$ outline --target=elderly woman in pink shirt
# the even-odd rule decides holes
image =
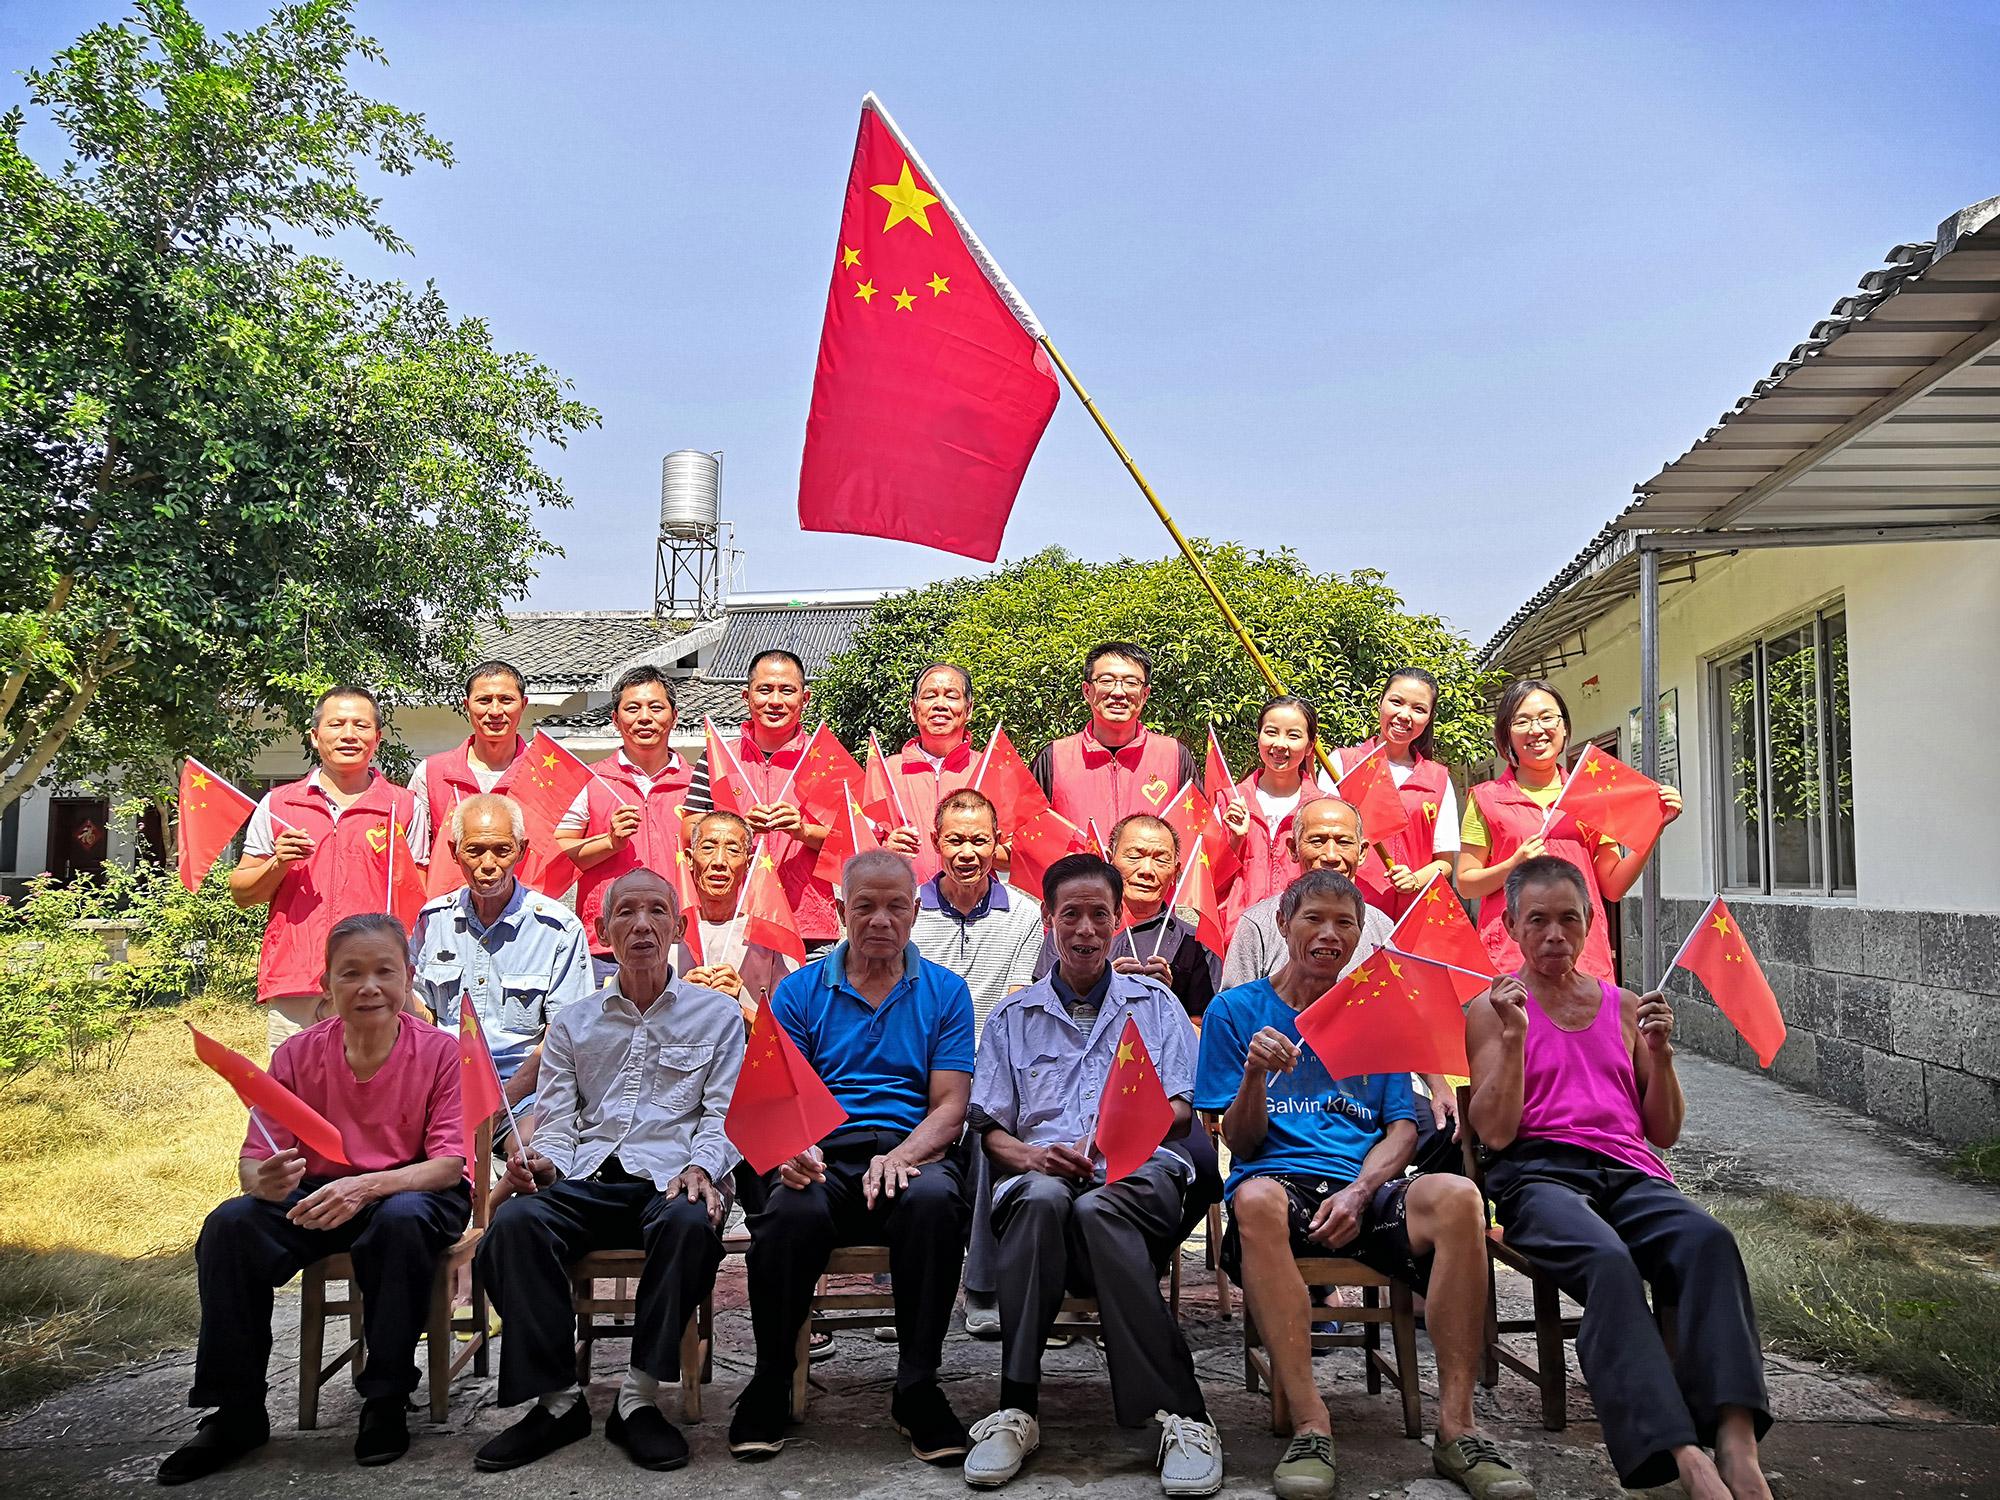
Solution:
[[[331,1016],[283,1041],[272,1058],[271,1075],[339,1129],[350,1162],[335,1162],[302,1145],[276,1120],[254,1117],[238,1161],[242,1193],[210,1213],[196,1246],[201,1322],[190,1405],[213,1408],[188,1442],[162,1461],[160,1483],[179,1484],[223,1468],[269,1440],[265,1399],[274,1289],[323,1256],[350,1254],[363,1305],[365,1358],[355,1384],[364,1401],[354,1455],[363,1466],[392,1462],[408,1450],[406,1399],[420,1381],[414,1353],[428,1313],[436,1264],[467,1225],[471,1206],[455,1038],[409,1013],[411,977],[407,935],[394,917],[377,913],[347,917],[327,937],[325,988]]]

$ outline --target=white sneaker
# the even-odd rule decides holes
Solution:
[[[1039,1425],[1036,1416],[1018,1409],[1006,1408],[991,1414],[974,1424],[968,1433],[973,1444],[964,1461],[963,1472],[967,1484],[976,1487],[999,1487],[1015,1477],[1024,1461],[1039,1448]]]
[[[965,1330],[968,1335],[983,1340],[995,1340],[1001,1337],[1001,1324],[996,1302],[975,1302],[968,1298],[964,1322]]]
[[[1224,1468],[1217,1428],[1214,1424],[1158,1411],[1155,1418],[1163,1428],[1158,1463],[1162,1492],[1169,1496],[1210,1496],[1220,1491],[1224,1477]]]

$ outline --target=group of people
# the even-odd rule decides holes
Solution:
[[[1482,1500],[1527,1500],[1535,1488],[1473,1418],[1488,1291],[1487,1203],[1456,1165],[1467,1124],[1493,1153],[1489,1182],[1507,1238],[1585,1305],[1579,1352],[1621,1480],[1636,1487],[1679,1478],[1697,1500],[1766,1496],[1756,1446],[1770,1420],[1750,1294],[1729,1233],[1678,1193],[1660,1155],[1682,1128],[1668,1001],[1617,986],[1603,920],[1651,851],[1619,848],[1557,808],[1569,715],[1546,681],[1512,683],[1495,720],[1501,775],[1473,786],[1461,818],[1451,775],[1433,756],[1434,679],[1408,667],[1383,684],[1376,737],[1334,757],[1342,771],[1384,746],[1408,827],[1370,854],[1356,812],[1316,770],[1314,708],[1286,696],[1259,714],[1257,766],[1215,808],[1234,856],[1226,952],[1214,953],[1171,903],[1188,850],[1162,811],[1199,772],[1188,747],[1143,725],[1152,662],[1137,644],[1108,642],[1082,664],[1089,724],[1039,753],[1030,770],[1057,813],[1108,838],[1043,870],[1039,897],[1008,883],[1010,828],[978,787],[969,674],[940,662],[912,685],[913,738],[886,763],[902,818],[829,880],[814,871],[830,829],[785,795],[807,747],[808,682],[796,656],[769,650],[753,662],[730,768],[757,802],[721,812],[710,789],[723,770],[675,753],[673,681],[643,666],[619,679],[612,702],[621,743],[540,848],[511,789],[535,772],[518,733],[526,696],[515,668],[483,662],[466,685],[472,736],[397,788],[373,768],[380,716],[366,691],[334,689],[314,713],[315,770],[260,802],[230,884],[239,902],[271,907],[260,977],[278,1078],[341,1129],[344,1164],[254,1117],[239,1162],[243,1193],[211,1214],[197,1247],[203,1319],[190,1404],[213,1409],[158,1473],[169,1484],[204,1476],[264,1443],[272,1290],[322,1255],[350,1254],[365,1320],[357,1461],[389,1463],[408,1449],[406,1406],[437,1263],[467,1225],[471,1165],[452,1028],[472,1005],[503,1083],[505,1166],[474,1264],[500,1316],[499,1403],[526,1410],[473,1455],[482,1471],[525,1466],[590,1433],[594,1417],[576,1377],[569,1266],[593,1249],[642,1250],[630,1359],[604,1429],[643,1468],[682,1467],[689,1447],[658,1405],[659,1384],[680,1378],[680,1335],[715,1283],[731,1207],[744,1209],[754,1367],[729,1424],[732,1455],[768,1459],[786,1446],[800,1329],[836,1247],[887,1245],[897,1348],[891,1417],[920,1460],[960,1466],[970,1486],[1003,1486],[1040,1446],[1040,1363],[1066,1294],[1096,1297],[1117,1421],[1159,1424],[1163,1492],[1211,1495],[1223,1484],[1222,1443],[1160,1279],[1217,1198],[1230,1210],[1221,1256],[1263,1334],[1293,1433],[1272,1481],[1284,1500],[1331,1500],[1334,1442],[1311,1362],[1315,1308],[1295,1259],[1338,1252],[1404,1281],[1420,1294],[1439,1373],[1435,1470]],[[1468,1008],[1469,1121],[1458,1121],[1454,1080],[1390,1074],[1334,1079],[1300,1037],[1297,1015],[1385,942],[1393,918],[1440,876],[1471,898],[1499,979]],[[847,1115],[827,1137],[761,1176],[742,1162],[723,1125],[740,1074],[780,1062],[752,1021],[765,1007]],[[1095,1113],[1135,1026],[1173,1115],[1151,1160],[1108,1181]],[[996,1406],[967,1428],[937,1378],[962,1286],[967,1331],[1002,1344]],[[737,903],[753,858],[769,861],[793,906],[807,962],[750,942]],[[381,910],[399,859],[420,861],[432,892],[410,933]],[[558,854],[576,869],[575,911],[522,878]],[[1677,1309],[1672,1355],[1644,1298],[1650,1280]]]

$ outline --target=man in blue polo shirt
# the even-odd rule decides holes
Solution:
[[[1220,1112],[1233,1166],[1226,1187],[1231,1221],[1220,1253],[1270,1351],[1272,1381],[1292,1419],[1294,1433],[1273,1478],[1279,1500],[1332,1500],[1336,1488],[1329,1414],[1312,1372],[1308,1292],[1294,1258],[1331,1254],[1351,1257],[1426,1294],[1426,1325],[1436,1352],[1440,1400],[1434,1468],[1478,1500],[1533,1500],[1534,1488],[1475,1427],[1471,1395],[1482,1357],[1488,1273],[1483,1199],[1469,1179],[1446,1173],[1404,1176],[1416,1145],[1416,1104],[1407,1072],[1335,1079],[1301,1039],[1296,1016],[1333,986],[1360,939],[1365,908],[1360,889],[1338,872],[1318,869],[1296,878],[1281,897],[1277,916],[1289,957],[1274,975],[1222,992],[1205,1011],[1194,1095],[1197,1110]]]
[[[974,1064],[973,1010],[968,987],[961,977],[924,959],[910,941],[918,902],[908,861],[884,849],[857,854],[843,870],[841,916],[846,936],[829,954],[782,980],[771,999],[772,1012],[849,1117],[831,1136],[775,1170],[766,1207],[750,1219],[751,1245],[746,1258],[756,1363],[730,1425],[730,1450],[739,1459],[769,1458],[784,1446],[797,1334],[835,1247],[886,1243],[893,1281],[899,1364],[890,1413],[918,1458],[935,1463],[957,1462],[967,1452],[967,1435],[935,1378],[959,1282],[969,1214],[961,1139]]]

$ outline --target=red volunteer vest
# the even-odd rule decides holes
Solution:
[[[1226,915],[1232,932],[1237,919],[1251,905],[1285,889],[1303,871],[1288,847],[1298,812],[1309,803],[1327,795],[1308,764],[1302,781],[1300,802],[1273,827],[1267,825],[1255,793],[1261,768],[1243,779],[1234,790],[1248,805],[1250,824],[1236,849],[1241,867],[1224,894]]]
[[[370,787],[335,820],[331,804],[304,779],[275,788],[269,798],[278,833],[288,825],[314,839],[313,854],[287,867],[272,901],[259,959],[258,1000],[316,994],[322,990],[326,938],[334,925],[351,914],[388,911],[389,853],[393,841],[404,845],[395,851],[397,859],[413,859],[406,842],[415,807],[414,794],[372,770]]]
[[[934,842],[937,804],[955,792],[969,786],[976,772],[978,756],[967,737],[948,753],[939,767],[924,753],[919,740],[909,740],[888,763],[893,785],[922,843],[915,861],[915,873],[919,885],[938,874],[941,862]]]
[[[473,740],[469,737],[462,744],[427,758],[424,765],[426,797],[432,824],[432,839],[425,894],[431,897],[458,890],[465,884],[464,876],[451,852],[449,824],[452,810],[466,798],[480,793],[479,785],[469,765],[469,749]],[[506,794],[510,789],[526,742],[517,734],[511,761],[491,790],[496,794]]]
[[[800,935],[808,944],[830,940],[841,935],[829,883],[817,879],[813,873],[819,852],[788,833],[763,834],[767,851],[776,860],[781,885],[793,909]],[[755,801],[767,805],[785,798],[793,772],[802,760],[809,736],[802,728],[768,757],[754,743],[746,729],[740,733],[735,751]]]
[[[1616,984],[1617,978],[1593,856],[1597,845],[1596,835],[1585,831],[1566,810],[1559,810],[1544,837],[1547,853],[1571,863],[1583,873],[1589,895],[1591,925],[1584,950],[1576,965],[1578,972]],[[1473,785],[1469,791],[1487,825],[1493,840],[1488,863],[1498,863],[1541,830],[1545,811],[1524,793],[1510,768],[1497,779]],[[1524,956],[1504,928],[1505,894],[1502,888],[1482,898],[1479,911],[1478,934],[1500,973],[1517,973],[1524,965]]]
[[[585,789],[588,800],[587,837],[607,833],[612,815],[620,805],[638,805],[644,812],[633,838],[592,868],[579,872],[575,910],[588,935],[593,953],[608,957],[611,950],[598,934],[598,920],[608,886],[626,872],[643,867],[673,881],[677,881],[676,865],[681,851],[683,806],[692,776],[692,768],[676,753],[644,794],[630,769],[615,755],[592,766],[594,776]]]
[[[1407,868],[1416,869],[1436,859],[1434,836],[1444,793],[1450,786],[1449,772],[1441,763],[1416,755],[1410,776],[1398,790],[1407,819],[1406,831],[1386,843],[1393,857]],[[1416,898],[1402,894],[1391,885],[1378,857],[1366,857],[1356,876],[1368,903],[1393,918],[1401,917]],[[1345,773],[1380,743],[1378,736],[1341,750],[1335,759]]]
[[[1143,730],[1133,742],[1114,750],[1102,746],[1088,726],[1081,733],[1056,740],[1051,746],[1051,803],[1055,811],[1081,830],[1092,820],[1108,842],[1114,824],[1127,815],[1137,813],[1157,814],[1179,788],[1184,748],[1173,736]]]

